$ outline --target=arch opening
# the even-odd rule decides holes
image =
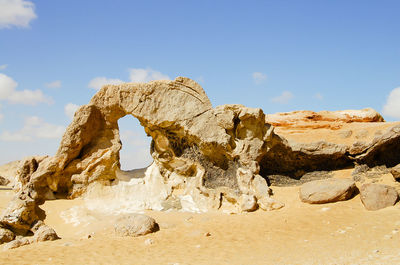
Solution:
[[[119,156],[120,156],[120,167],[121,171],[126,172],[131,172],[139,170],[144,170],[153,163],[153,159],[150,154],[150,146],[152,138],[146,135],[146,134],[138,119],[131,115],[126,115],[118,120],[118,123],[120,138],[122,145]]]

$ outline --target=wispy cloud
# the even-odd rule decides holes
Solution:
[[[29,27],[30,22],[37,17],[35,10],[35,6],[32,2],[28,1],[20,0],[0,0],[0,28],[10,28],[13,26],[20,27],[24,28]]]
[[[398,87],[392,90],[387,98],[385,105],[383,107],[383,111],[381,112],[385,115],[398,119],[400,119],[400,87]]]
[[[80,106],[72,103],[69,103],[65,105],[64,110],[65,115],[71,119],[72,120],[76,111]]]
[[[130,81],[133,82],[148,82],[154,80],[170,80],[169,76],[158,71],[156,71],[150,68],[145,69],[139,68],[131,68],[130,70],[129,68],[130,76]]]
[[[158,71],[153,70],[150,68],[143,69],[141,68],[130,68],[129,71],[129,76],[130,82],[148,82],[154,80],[170,80],[169,76],[162,73]],[[123,83],[124,83],[124,81],[120,79],[111,78],[103,77],[96,77],[91,80],[88,85],[89,88],[94,88],[92,89],[98,90],[103,86],[108,84],[117,85]]]
[[[294,96],[290,91],[283,91],[281,95],[278,96],[271,99],[272,102],[283,104],[287,104]]]
[[[252,72],[252,77],[254,81],[256,84],[260,84],[266,80],[267,79],[267,75],[263,73],[259,72],[254,72],[253,74]]]
[[[104,85],[106,85],[110,84],[115,85],[119,84],[124,83],[122,80],[118,79],[112,79],[104,77],[98,77],[94,78],[89,82],[88,87],[97,90],[101,89]]]
[[[9,66],[6,64],[2,64],[4,65],[0,65],[0,70],[4,70]]]
[[[11,103],[16,104],[35,105],[39,103],[43,103],[52,104],[54,99],[43,94],[42,90],[16,90],[18,83],[8,76],[0,73],[0,100],[5,100]]]
[[[323,100],[324,97],[323,96],[321,93],[316,93],[314,96],[315,99],[319,100]]]
[[[20,130],[12,132],[8,131],[4,131],[0,136],[0,140],[5,141],[24,141],[28,142],[33,140],[36,138],[52,139],[57,138],[61,138],[65,130],[65,126],[51,124],[44,121],[40,118],[36,116],[26,117],[23,127]]]
[[[59,88],[63,85],[62,84],[60,80],[58,80],[48,83],[47,83],[44,85],[48,88]]]

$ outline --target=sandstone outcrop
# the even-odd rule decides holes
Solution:
[[[143,196],[141,205],[144,209],[189,208],[195,211],[220,210],[231,212],[252,211],[258,208],[265,210],[280,209],[283,205],[272,198],[270,189],[267,184],[268,176],[287,176],[293,179],[301,179],[307,172],[326,171],[352,166],[355,162],[371,166],[375,164],[386,164],[391,167],[400,163],[400,124],[385,124],[380,114],[370,110],[340,112],[333,115],[342,128],[353,132],[344,134],[347,142],[343,144],[328,137],[319,141],[311,135],[312,141],[288,134],[288,129],[295,130],[295,126],[286,127],[266,116],[261,109],[246,107],[242,105],[222,105],[214,108],[201,86],[189,78],[179,77],[171,81],[162,80],[145,83],[132,83],[104,86],[87,104],[79,108],[62,138],[58,151],[53,157],[29,158],[20,163],[17,175],[18,183],[16,187],[17,194],[0,219],[0,225],[18,235],[25,235],[35,231],[34,227],[42,215],[38,207],[46,200],[57,197],[74,198],[85,194],[95,186],[112,187],[129,180],[129,174],[120,171],[119,152],[122,146],[119,135],[118,120],[128,114],[139,120],[145,131],[152,139],[150,153],[154,160],[153,164],[145,170],[143,179],[137,178],[134,182],[137,187],[134,195]],[[347,125],[365,121],[380,125],[381,134],[372,133],[368,125],[362,133]],[[307,120],[324,122],[324,118],[316,117]],[[304,136],[311,131],[299,126]],[[324,128],[320,130],[328,130],[327,137],[335,127]],[[144,174],[138,171],[138,176]]]
[[[367,184],[363,184],[360,189],[360,194],[361,200],[363,204],[367,210],[377,210],[385,208],[389,206],[393,206],[397,202],[398,198],[398,194],[395,188],[387,185],[369,183]]]
[[[356,187],[355,182],[349,179],[343,179],[331,178],[329,179],[312,181],[302,185],[299,191],[299,194],[301,201],[312,204],[318,204],[334,202],[346,200],[352,197],[357,188]]]
[[[114,227],[115,234],[118,236],[128,236],[133,237],[140,236],[155,232],[159,230],[159,226],[154,219],[148,216],[140,214],[129,214],[131,215],[124,216],[118,219]]]

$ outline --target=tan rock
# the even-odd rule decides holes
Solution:
[[[19,237],[12,241],[11,241],[4,245],[3,249],[5,250],[17,248],[22,246],[27,245],[31,243],[30,239],[25,237]]]
[[[258,204],[257,206],[257,201],[254,195],[248,195],[242,194],[239,199],[239,205],[242,211],[247,212],[251,212],[257,210]]]
[[[51,241],[53,241],[59,239],[59,238],[57,234],[54,229],[46,225],[41,221],[37,221],[33,226],[31,230],[34,234],[33,239],[32,237],[31,242]]]
[[[302,202],[317,204],[335,202],[349,199],[353,195],[356,188],[354,181],[347,179],[342,179],[330,178],[332,179],[318,180],[309,182],[302,185],[299,191],[299,195]]]
[[[129,214],[131,215],[124,216],[120,218],[115,222],[117,222],[114,226],[114,231],[117,236],[129,236],[133,237],[145,235],[159,230],[159,226],[154,219],[148,216],[140,214]]]
[[[7,229],[3,228],[0,227],[0,244],[6,243],[11,241],[15,238],[15,234],[11,231]]]
[[[139,120],[145,131],[152,139],[150,151],[155,163],[147,169],[142,181],[138,180],[133,193],[140,197],[144,209],[161,209],[173,200],[173,205],[199,212],[214,209],[219,209],[231,212],[240,211],[240,196],[254,198],[261,209],[271,210],[283,206],[270,198],[270,192],[266,180],[270,174],[284,175],[297,178],[309,172],[350,167],[354,161],[370,164],[377,160],[388,161],[393,165],[399,156],[391,156],[400,141],[400,127],[378,126],[384,133],[376,136],[368,126],[364,145],[355,147],[353,153],[349,151],[354,137],[360,130],[349,128],[353,133],[346,140],[350,143],[342,144],[325,139],[309,142],[304,142],[285,139],[286,135],[274,132],[275,127],[267,122],[277,124],[259,108],[250,108],[240,105],[225,105],[214,108],[204,91],[195,81],[179,76],[174,81],[162,80],[145,83],[129,83],[117,85],[107,85],[97,92],[88,104],[79,108],[63,136],[56,155],[52,157],[24,159],[17,174],[20,185],[16,196],[0,219],[0,223],[18,234],[26,234],[38,220],[37,206],[49,199],[54,199],[53,193],[64,194],[70,198],[81,196],[94,187],[110,187],[126,180],[129,173],[121,173],[119,159],[121,144],[117,120],[129,114]],[[372,121],[376,123],[384,124],[381,116],[373,110],[367,110],[330,113],[313,113],[299,116],[314,123],[335,121],[335,125],[326,127],[322,124],[308,124],[304,128],[319,128],[331,130],[326,135],[351,123]],[[289,127],[301,127],[296,116],[295,121]],[[283,115],[287,120],[289,115]]]
[[[398,198],[398,194],[395,188],[387,185],[377,184],[368,183],[361,186],[360,191],[360,197],[363,204],[367,210],[378,210],[389,206],[393,206],[397,202]]]

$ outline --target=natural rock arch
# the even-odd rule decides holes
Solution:
[[[394,142],[399,143],[400,128],[396,127],[368,146],[350,149],[340,145],[323,142],[308,144],[292,144],[275,134],[271,125],[265,122],[265,116],[262,110],[257,108],[248,108],[241,105],[225,105],[214,108],[200,85],[188,78],[179,77],[172,81],[163,80],[146,83],[133,83],[104,86],[91,100],[88,104],[79,108],[64,135],[56,155],[39,161],[34,158],[25,161],[21,167],[18,175],[20,186],[17,194],[0,220],[0,226],[15,233],[24,235],[30,231],[34,232],[38,222],[40,213],[38,206],[58,193],[73,198],[82,195],[93,182],[111,186],[118,181],[116,173],[119,169],[119,153],[121,145],[118,127],[118,120],[126,115],[131,115],[138,119],[148,135],[153,138],[150,150],[154,162],[148,175],[150,185],[163,185],[164,196],[159,199],[166,200],[176,197],[175,191],[179,190],[180,195],[190,196],[199,209],[206,210],[228,207],[230,211],[252,211],[259,207],[263,209],[274,209],[282,206],[270,198],[269,190],[265,178],[270,174],[289,174],[313,170],[340,168],[347,166],[355,161],[368,162],[370,157],[375,157]],[[380,160],[387,161],[388,155],[382,155]]]

